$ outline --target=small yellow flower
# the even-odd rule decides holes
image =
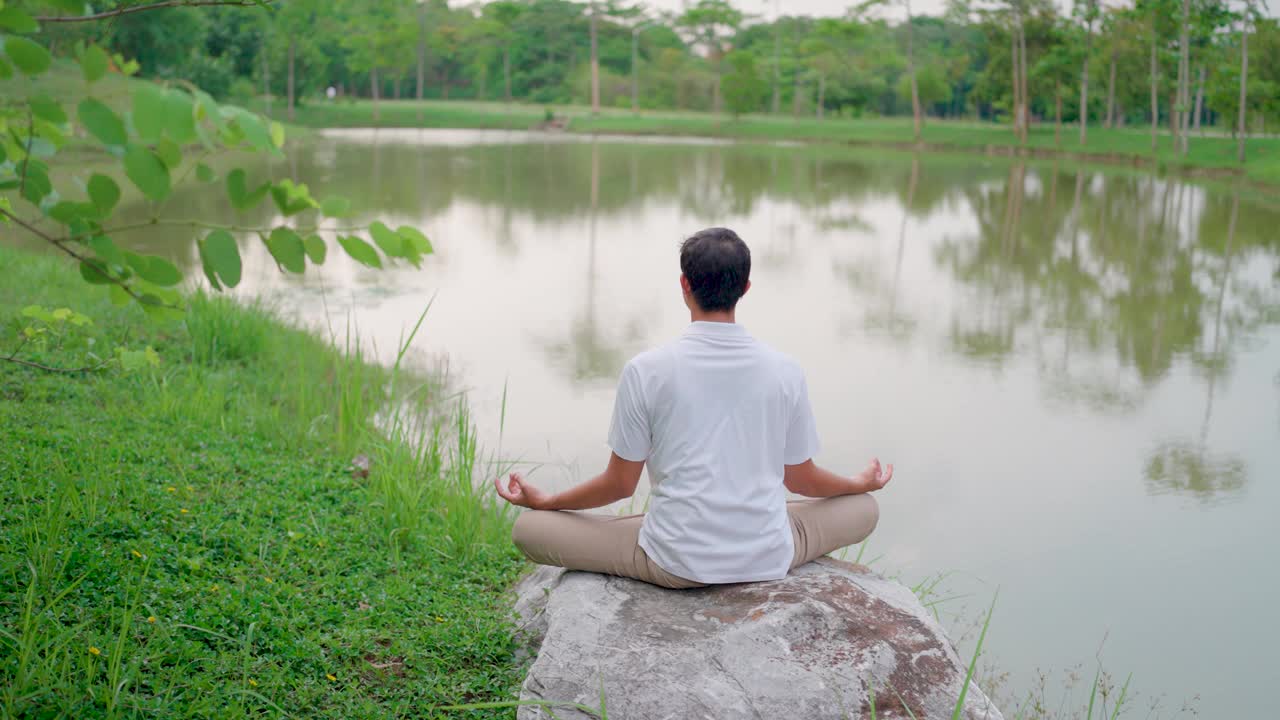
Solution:
[[[176,487],[172,486],[167,486],[166,491],[171,493],[176,492]]]
[[[267,583],[272,584],[274,583],[274,580],[269,576],[265,576],[264,578]]]
[[[91,654],[97,656],[101,655],[100,649],[95,646],[90,646],[88,650]]]
[[[189,509],[184,508],[180,509],[180,511],[181,514],[186,514],[190,511],[187,510]]]
[[[138,558],[142,558],[143,556],[141,553],[136,550],[131,550],[131,552],[134,556]]]
[[[326,674],[326,678],[332,682],[336,682],[337,678],[332,674]]]
[[[219,591],[219,585],[215,584],[210,587],[211,592],[215,592],[215,593]]]
[[[447,622],[445,618],[440,616],[436,616],[435,618],[436,622],[441,623]]]
[[[150,623],[154,623],[158,620],[157,619],[154,615],[147,617],[147,622]]]
[[[252,686],[256,687],[258,684],[256,681],[251,678],[247,682]]]

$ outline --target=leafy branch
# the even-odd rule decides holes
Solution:
[[[62,23],[83,22],[104,20],[130,14],[166,8],[181,7],[199,7],[208,6],[265,7],[270,4],[273,0],[164,0],[166,1],[141,5],[127,6],[108,11],[87,15],[35,16],[36,21],[48,23]]]

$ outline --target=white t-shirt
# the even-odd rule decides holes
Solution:
[[[641,547],[658,566],[681,578],[711,584],[779,579],[786,576],[794,553],[783,482],[784,465],[802,464],[818,452],[819,444],[803,372],[793,360],[752,338],[742,326],[733,323],[693,322],[679,339],[631,359],[621,374],[608,441],[615,454],[629,461],[646,461],[652,486],[651,502],[638,539]]]

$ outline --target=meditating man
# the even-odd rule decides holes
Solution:
[[[780,579],[792,568],[867,538],[878,522],[878,504],[868,493],[884,488],[894,470],[874,459],[860,475],[844,478],[812,462],[820,446],[803,373],[794,361],[753,338],[735,319],[735,304],[749,290],[750,251],[732,230],[711,227],[688,238],[680,248],[681,286],[692,322],[681,338],[631,359],[621,373],[608,439],[612,452],[605,472],[566,491],[552,494],[536,487],[518,473],[494,481],[501,498],[528,509],[517,518],[513,533],[515,543],[533,562],[633,578],[669,588]],[[647,463],[652,484],[648,514],[621,516],[567,512],[601,507],[633,495]],[[814,499],[787,502],[787,491]]]

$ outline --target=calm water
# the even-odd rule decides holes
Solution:
[[[974,158],[865,154],[827,148],[737,146],[692,142],[569,139],[509,133],[352,131],[332,134],[269,170],[351,197],[366,216],[418,226],[431,235],[438,253],[420,270],[370,271],[333,254],[322,271],[299,278],[277,274],[257,240],[244,239],[249,271],[238,294],[271,296],[306,324],[344,326],[349,315],[385,357],[434,295],[417,361],[447,365],[469,394],[486,445],[497,449],[504,384],[508,394],[501,454],[523,460],[546,485],[563,486],[601,469],[615,377],[630,355],[679,333],[688,319],[678,291],[677,242],[709,224],[733,226],[754,250],[753,287],[738,317],[757,336],[795,356],[806,368],[825,447],[822,464],[856,472],[873,454],[898,464],[897,478],[882,496],[883,520],[863,558],[911,583],[945,570],[943,618],[959,634],[1000,589],[989,645],[993,665],[1009,673],[1005,693],[1023,696],[1049,671],[1048,700],[1056,706],[1072,668],[1091,681],[1097,653],[1120,680],[1131,670],[1141,703],[1132,715],[1172,717],[1192,698],[1202,717],[1270,717],[1280,676],[1280,623],[1273,610],[1280,587],[1280,328],[1280,211],[1194,185],[1064,166],[1005,164]],[[226,213],[219,192],[193,188],[174,200],[194,213]],[[192,247],[169,236],[138,236],[135,242],[172,255]],[[265,208],[244,224],[270,222]]]

